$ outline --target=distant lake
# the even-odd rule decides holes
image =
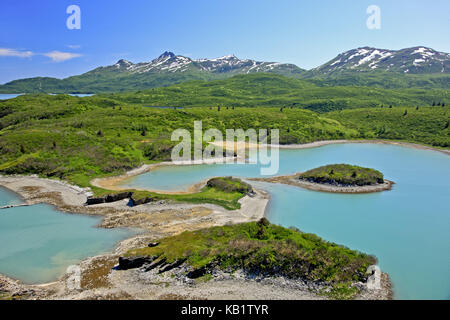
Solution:
[[[72,96],[83,97],[89,97],[95,95],[93,94],[68,94]]]
[[[168,109],[181,109],[184,107],[178,107],[162,106],[145,106],[143,107],[152,108]]]
[[[57,210],[52,206],[43,204],[26,207],[19,207],[0,210],[0,273],[28,284],[44,283],[54,281],[64,274],[69,265],[76,264],[88,257],[97,255],[111,251],[118,242],[131,236],[136,232],[130,229],[105,229],[95,227],[101,222],[101,218],[84,215],[63,213]],[[0,187],[0,206],[23,203],[16,194]]]
[[[71,96],[82,97],[89,97],[95,95],[93,94],[67,94]],[[59,95],[57,94],[49,94],[52,95]]]
[[[6,100],[18,97],[19,96],[24,94],[0,94],[0,100]],[[68,94],[72,96],[83,97],[87,97],[95,95],[93,94]],[[49,94],[52,95],[57,95],[55,94]]]
[[[22,94],[0,94],[0,100],[6,100],[14,98]]]

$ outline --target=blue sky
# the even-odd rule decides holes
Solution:
[[[240,58],[293,63],[303,68],[309,69],[324,63],[344,51],[363,46],[396,49],[421,45],[450,53],[450,0],[419,1],[415,0],[358,0],[322,0],[312,1],[290,0],[173,0],[169,1],[141,0],[120,1],[116,0],[0,0],[0,83],[26,77],[40,76],[65,77],[85,72],[99,66],[112,64],[122,58],[135,62],[150,61],[166,50],[194,58],[211,58],[232,54]],[[381,8],[381,30],[369,30],[366,26],[366,8],[373,3]],[[66,8],[74,4],[81,8],[81,30],[69,30],[66,26],[67,15]]]

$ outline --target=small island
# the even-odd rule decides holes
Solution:
[[[269,182],[289,184],[316,191],[339,193],[366,193],[379,192],[391,189],[394,182],[384,179],[384,175],[379,170],[346,164],[333,164],[323,166],[304,172],[288,176],[281,176],[269,178],[257,179],[251,179]]]
[[[382,173],[374,169],[366,168],[358,166],[345,164],[334,164],[323,166],[310,170],[300,174],[299,179],[305,181],[315,183],[326,184],[340,187],[363,186],[383,184],[384,182],[384,177]]]

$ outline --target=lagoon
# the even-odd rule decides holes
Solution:
[[[291,174],[332,163],[348,163],[376,169],[384,173],[386,179],[392,180],[396,183],[391,191],[369,194],[342,194],[322,193],[284,185],[251,182],[252,184],[269,192],[271,197],[266,214],[270,221],[287,227],[294,226],[305,232],[314,233],[329,241],[335,242],[377,256],[382,270],[390,275],[394,288],[395,299],[450,299],[450,218],[449,202],[450,198],[450,157],[440,152],[416,149],[400,146],[376,144],[335,144],[317,148],[293,150],[280,150],[280,168],[279,175]],[[185,189],[199,181],[215,176],[260,177],[259,165],[216,164],[214,165],[174,166],[160,167],[125,182],[125,186],[171,191]]]
[[[112,230],[97,228],[102,218],[75,214],[71,214],[60,212],[50,205],[40,204],[27,207],[19,207],[0,210],[0,273],[28,284],[45,283],[57,280],[66,270],[69,265],[75,264],[86,258],[111,251],[118,242],[134,234],[130,229],[116,229]],[[21,203],[21,200],[14,194],[0,187],[0,205],[15,204]]]

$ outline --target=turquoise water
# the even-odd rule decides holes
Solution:
[[[23,203],[23,201],[16,194],[12,192],[7,189],[0,186],[0,207],[6,206],[9,205],[17,205]]]
[[[70,94],[68,95],[79,97],[89,97],[95,95],[93,94]]]
[[[22,94],[0,94],[0,100],[5,100],[14,98]]]
[[[19,96],[22,94],[0,94],[0,100],[6,100],[14,98]],[[94,95],[92,94],[70,94],[71,96],[84,97],[88,97]]]
[[[383,172],[386,178],[396,182],[393,190],[379,193],[346,195],[316,192],[290,186],[262,183],[257,184],[272,195],[266,215],[273,222],[287,227],[295,226],[303,231],[317,234],[325,239],[377,256],[381,269],[389,274],[393,282],[395,297],[399,299],[450,299],[450,212],[449,208],[450,192],[450,157],[438,152],[388,145],[366,144],[342,144],[310,149],[294,150],[280,150],[280,174],[289,174],[331,163],[349,163],[374,168]],[[189,166],[162,167],[127,182],[129,186],[169,190],[184,189],[200,180],[215,176],[259,177],[259,169],[258,165],[244,165],[225,164]]]
[[[0,273],[30,284],[51,282],[57,280],[59,276],[63,275],[68,266],[79,262],[85,258],[110,251],[117,242],[134,234],[131,230],[123,229],[108,230],[94,227],[100,223],[100,218],[59,212],[51,206],[42,204],[28,207],[22,207],[0,210]],[[18,198],[11,198],[11,194],[0,188],[0,203],[15,203]]]

